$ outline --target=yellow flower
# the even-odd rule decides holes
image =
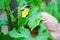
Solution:
[[[25,8],[23,12],[22,10],[22,17],[26,17],[28,15],[29,9],[27,8]]]

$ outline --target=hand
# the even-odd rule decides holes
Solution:
[[[44,24],[45,24],[47,28],[51,33],[52,35],[55,39],[55,40],[59,40],[58,35],[60,33],[56,32],[58,31],[59,24],[56,18],[55,18],[51,15],[45,12],[41,12],[43,20],[42,18],[42,20]]]

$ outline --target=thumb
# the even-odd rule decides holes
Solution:
[[[56,18],[55,18],[51,15],[46,12],[41,12],[43,20],[42,18],[43,23],[47,26],[47,27],[49,31],[56,31],[59,24]]]

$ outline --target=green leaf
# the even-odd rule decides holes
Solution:
[[[19,30],[20,33],[21,31],[22,37],[23,35],[26,40],[31,40],[32,38],[30,37],[32,37],[29,30],[23,27],[20,27]]]
[[[52,36],[49,37],[50,33],[48,31],[44,33],[39,31],[38,35],[34,37],[31,36],[30,31],[28,29],[26,29],[27,28],[21,27],[18,29],[18,32],[16,31],[16,29],[14,29],[11,32],[9,32],[9,34],[12,38],[16,38],[14,40],[44,40],[45,39],[45,40],[49,40],[47,38],[50,38],[51,37],[52,38]],[[40,28],[39,29],[40,30]],[[19,33],[18,33],[19,32]],[[41,33],[42,33],[42,34]]]
[[[20,35],[14,28],[13,30],[9,32],[9,35],[13,38],[19,38],[20,36]]]
[[[28,29],[26,29],[22,27],[20,27],[19,31],[20,33],[17,32],[16,29],[13,29],[13,30],[9,32],[9,35],[13,38],[19,39],[20,38],[22,40],[23,39],[27,40],[31,40],[30,36],[31,38],[31,36]],[[27,36],[27,34],[28,34],[28,35]]]
[[[4,9],[4,0],[0,0],[0,9]]]
[[[48,40],[47,38],[49,37],[42,35],[44,36],[42,36],[38,34],[37,36],[33,37],[31,35],[29,30],[23,27],[20,27],[19,29],[19,33],[20,31],[23,36],[24,36],[25,40],[45,40],[43,39]]]
[[[9,35],[13,38],[17,38],[22,37],[20,33],[17,32],[15,28],[13,30],[9,32]]]
[[[12,31],[9,32],[9,34],[12,38],[25,38],[26,37],[28,39],[28,38],[31,38],[29,37],[30,35],[29,35],[30,34],[28,29],[26,29],[22,27],[19,28],[19,34],[16,29],[13,29]],[[28,34],[28,35],[27,34]],[[29,35],[29,36],[28,36]]]
[[[32,31],[38,24],[39,26],[40,20],[41,22],[42,17],[39,11],[39,7],[33,7],[30,11],[28,17],[28,23],[29,27],[31,30]]]

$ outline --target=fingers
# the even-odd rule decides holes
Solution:
[[[56,32],[51,32],[51,33],[55,40],[60,40],[60,34]]]
[[[51,15],[46,12],[41,12],[43,19],[43,20],[54,19],[56,21],[58,20]]]
[[[40,13],[42,14],[42,18],[44,19],[42,19],[44,24],[46,25],[49,31],[56,31],[59,24],[56,18],[55,18],[51,15],[45,12]]]

